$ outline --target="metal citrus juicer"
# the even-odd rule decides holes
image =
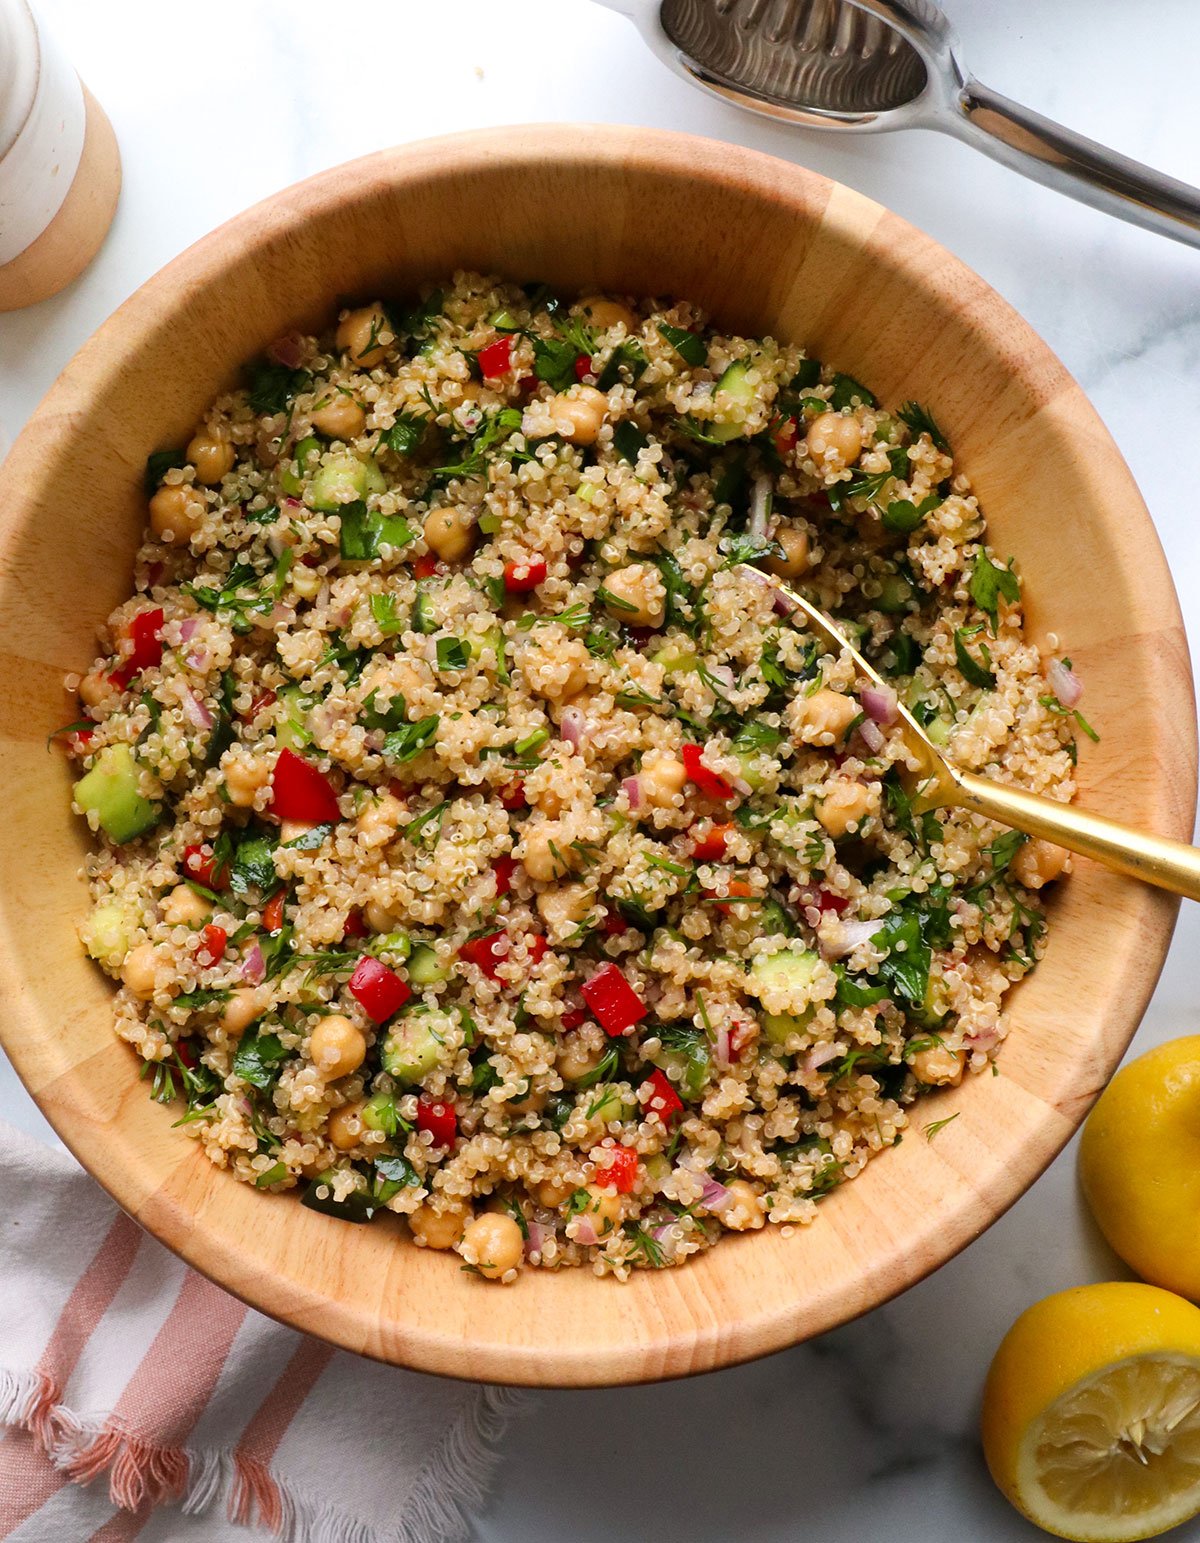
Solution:
[[[842,132],[869,132],[922,126],[948,133],[1024,175],[1092,207],[1193,246],[1200,245],[1200,190],[1108,149],[1016,103],[974,79],[963,62],[959,42],[945,15],[928,0],[599,0],[602,4],[633,19],[651,48],[675,72],[729,102],[784,123]]]

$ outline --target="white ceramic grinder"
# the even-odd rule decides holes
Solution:
[[[120,158],[109,120],[46,31],[38,25],[25,0],[0,0],[0,311],[15,310],[46,298],[69,284],[94,258],[112,221],[120,185]]]

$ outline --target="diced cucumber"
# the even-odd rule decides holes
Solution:
[[[352,1192],[342,1201],[333,1199],[332,1184],[335,1174],[335,1170],[326,1170],[315,1178],[307,1187],[301,1198],[303,1206],[332,1217],[356,1223],[365,1223],[370,1220],[376,1207],[370,1191],[359,1189]]]
[[[438,630],[438,623],[433,615],[430,597],[422,588],[418,588],[413,607],[412,620],[413,630],[424,635],[429,635]]]
[[[113,969],[121,967],[129,948],[128,936],[132,929],[133,919],[129,907],[115,900],[99,904],[89,915],[79,932],[89,956],[101,964]]]
[[[386,482],[375,461],[370,458],[363,460],[349,453],[326,456],[313,480],[312,487],[313,508],[322,512],[337,512],[345,505],[386,490]]]
[[[473,657],[479,658],[485,649],[489,649],[493,652],[496,662],[496,676],[498,684],[507,685],[511,679],[507,664],[505,635],[499,623],[493,626],[481,637],[473,636],[470,640],[470,650]]]
[[[643,1167],[647,1175],[653,1180],[660,1181],[667,1178],[673,1170],[670,1162],[664,1153],[652,1153],[642,1158]]]
[[[806,1028],[815,1010],[811,1007],[802,1014],[773,1013],[763,1014],[760,1021],[766,1038],[772,1043],[783,1046],[793,1034],[801,1032]]]
[[[442,983],[449,979],[449,969],[439,961],[435,950],[427,944],[417,944],[411,951],[408,962],[407,973],[411,982],[422,987]]]
[[[390,1029],[381,1049],[382,1068],[404,1085],[416,1084],[439,1064],[443,1050],[443,1044],[425,1015],[413,1010]],[[412,973],[410,960],[410,979]]]
[[[755,792],[761,788],[765,780],[763,772],[760,768],[761,752],[741,751],[735,752],[741,768],[741,777]]]
[[[818,954],[810,950],[798,951],[784,950],[774,954],[756,956],[748,973],[747,991],[759,997],[782,989],[792,991],[801,990],[809,986],[820,963]]]
[[[724,443],[744,435],[747,411],[754,398],[755,388],[748,382],[749,360],[736,360],[728,366],[716,384],[716,393],[724,393],[733,400],[705,427],[710,437]]]
[[[360,1116],[361,1124],[368,1129],[380,1132],[389,1137],[394,1136],[400,1127],[401,1122],[396,1106],[395,1095],[389,1091],[381,1091],[372,1095],[363,1106]]]
[[[651,661],[657,664],[669,675],[691,673],[696,670],[700,661],[698,655],[681,643],[666,645],[651,656]]]
[[[622,1089],[616,1084],[603,1083],[589,1089],[580,1095],[580,1103],[585,1116],[589,1121],[601,1125],[606,1125],[615,1120],[626,1120],[633,1114],[633,1107]]]
[[[282,491],[289,496],[298,496],[302,490],[304,477],[311,473],[320,456],[321,450],[320,441],[313,436],[307,436],[296,444],[292,459],[295,464],[295,470],[289,462],[281,472],[279,480]]]
[[[298,749],[310,743],[312,739],[307,727],[307,715],[313,706],[315,699],[304,692],[299,685],[291,684],[281,688],[277,694],[278,700],[285,704],[286,715],[283,722],[276,725],[276,741],[282,747]]]
[[[387,955],[399,961],[406,961],[409,957],[412,947],[410,937],[402,931],[394,931],[389,933],[377,935],[372,942],[372,951],[375,956]]]
[[[161,816],[161,807],[145,798],[138,789],[140,770],[130,745],[116,744],[103,748],[97,756],[93,768],[74,784],[74,801],[85,814],[95,811],[101,828],[115,843],[121,844],[133,839],[155,825]]]
[[[914,594],[914,589],[911,583],[900,574],[888,574],[882,579],[880,594],[874,603],[875,608],[887,614],[897,614],[907,610]]]

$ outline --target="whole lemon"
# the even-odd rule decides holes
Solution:
[[[1078,1160],[1083,1190],[1098,1224],[1112,1248],[1141,1278],[1194,1300],[1200,1300],[1200,1036],[1187,1036],[1151,1050],[1117,1073],[1085,1123]]]

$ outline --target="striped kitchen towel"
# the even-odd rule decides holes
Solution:
[[[0,1351],[0,1538],[15,1543],[123,1543],[126,1539],[223,1540],[272,1535],[289,1543],[446,1543],[467,1537],[471,1513],[482,1505],[504,1427],[520,1396],[497,1388],[457,1383],[379,1365],[324,1345],[259,1315],[188,1268],[116,1208],[68,1154],[0,1123],[0,1221],[4,1238]]]

